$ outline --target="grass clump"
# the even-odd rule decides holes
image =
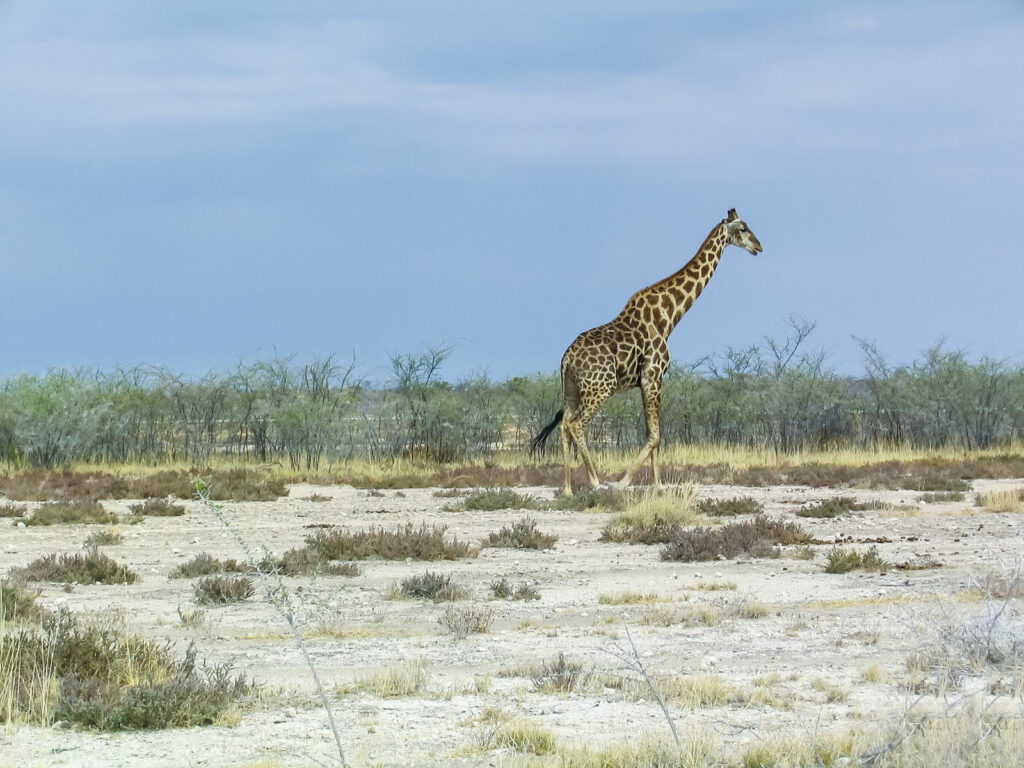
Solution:
[[[174,503],[165,498],[148,498],[143,503],[130,505],[130,510],[136,517],[149,516],[179,516],[184,515],[185,511],[184,505]]]
[[[447,527],[442,525],[428,526],[424,523],[418,528],[410,523],[391,532],[382,527],[368,530],[351,532],[346,529],[319,530],[306,538],[306,548],[310,550],[321,560],[362,560],[369,559],[400,560],[409,559],[430,561],[455,559],[476,556],[477,552],[469,543],[444,538]]]
[[[763,504],[752,497],[746,496],[726,499],[701,499],[696,506],[696,510],[703,515],[716,517],[746,515],[751,514],[761,514],[764,510]]]
[[[1024,511],[1024,490],[1018,489],[1011,489],[1007,490],[976,494],[976,505],[981,507],[985,512],[998,513],[1018,513]]]
[[[206,725],[217,723],[255,691],[242,675],[234,676],[229,665],[210,667],[197,664],[194,648],[190,646],[182,659],[174,658],[171,643],[161,643],[132,634],[115,620],[84,624],[64,609],[57,614],[46,616],[38,628],[4,636],[0,648],[0,720],[48,725],[60,720],[86,728],[105,730],[149,729]]]
[[[170,572],[169,578],[192,578],[223,573],[244,573],[249,570],[247,564],[231,559],[222,561],[205,552],[201,552],[189,560],[179,565]]]
[[[519,601],[523,601],[540,600],[540,592],[530,585],[524,582],[515,587],[504,577],[502,578],[491,583],[489,586],[492,596],[497,599],[509,599]]]
[[[595,488],[588,486],[580,489],[571,496],[558,495],[550,507],[560,511],[584,511],[591,510],[620,511],[625,509],[631,496],[630,492],[611,488]]]
[[[131,584],[136,582],[138,578],[137,574],[118,563],[95,547],[91,547],[83,554],[63,555],[51,554],[45,555],[20,568],[12,568],[10,572],[12,578],[25,581],[76,582],[82,584]]]
[[[204,479],[204,486],[211,500],[261,501],[274,501],[289,494],[283,479],[243,468],[224,471],[210,473]],[[186,494],[191,492],[191,483],[186,483]]]
[[[542,662],[531,676],[532,681],[536,691],[546,693],[568,693],[584,688],[592,673],[585,669],[582,663],[568,660],[561,651],[554,659]]]
[[[464,599],[468,596],[466,589],[452,581],[451,577],[437,573],[426,571],[423,575],[408,577],[402,580],[395,591],[397,595],[408,598],[429,599],[435,602],[449,602]]]
[[[41,611],[36,602],[39,592],[30,591],[24,587],[9,581],[0,581],[0,625],[6,622],[37,619],[41,616]]]
[[[252,597],[255,593],[255,586],[252,580],[246,576],[239,576],[235,577],[220,574],[204,577],[194,584],[194,600],[201,605],[225,605],[243,601]]]
[[[82,499],[71,501],[56,501],[45,503],[38,507],[24,522],[28,525],[38,525],[45,526],[59,524],[112,524],[118,522],[116,515],[109,513],[99,502]]]
[[[856,570],[884,573],[893,568],[892,564],[884,560],[879,554],[876,546],[872,546],[867,552],[861,553],[854,550],[847,550],[837,546],[829,551],[824,569],[826,573],[838,574]]]
[[[9,503],[0,504],[0,518],[20,518],[24,516],[28,508],[23,504]]]
[[[735,558],[742,555],[752,557],[779,557],[779,545],[805,544],[811,541],[811,537],[798,525],[773,519],[763,515],[759,515],[752,520],[715,527],[700,527],[693,529],[676,529],[661,553],[661,559],[685,562]]]
[[[339,693],[344,694],[356,690],[370,692],[382,698],[399,698],[419,695],[425,691],[427,682],[426,665],[422,657],[391,665],[386,668],[361,679],[353,686],[341,686]]]
[[[449,605],[438,619],[439,623],[445,631],[456,639],[463,639],[473,633],[486,633],[490,628],[493,618],[493,611],[487,606],[467,606],[457,607]]]
[[[549,732],[524,721],[515,720],[503,723],[494,731],[494,742],[497,747],[513,749],[517,752],[542,756],[554,753],[557,747],[557,742],[554,736]]]
[[[315,548],[304,547],[286,551],[280,558],[267,560],[260,564],[260,568],[264,570],[275,570],[282,575],[292,576],[317,574],[318,575],[343,576],[350,577],[360,575],[361,569],[356,563],[331,561]]]
[[[667,488],[663,493],[653,490],[644,491],[627,505],[625,509],[611,519],[602,531],[600,539],[609,542],[639,544],[667,543],[684,526],[698,522],[700,518],[695,511],[695,490],[691,484]]]
[[[962,491],[939,491],[935,492],[927,492],[920,495],[919,500],[923,503],[941,503],[960,502],[965,500],[965,493]]]
[[[645,593],[630,591],[610,593],[600,593],[598,596],[598,603],[604,605],[616,605],[645,604],[658,602],[660,598],[655,592],[649,592]]]
[[[810,518],[834,518],[851,511],[862,511],[869,508],[869,505],[860,503],[854,498],[849,496],[841,496],[821,501],[812,505],[798,509],[795,514],[799,517]]]
[[[498,533],[491,532],[483,541],[483,547],[498,547],[522,549],[551,549],[557,540],[557,536],[542,533],[537,528],[536,522],[531,517],[525,517],[513,523],[511,527],[504,525]]]

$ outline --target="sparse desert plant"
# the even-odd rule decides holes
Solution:
[[[85,584],[131,584],[137,582],[137,574],[123,566],[94,547],[90,547],[84,554],[48,554],[36,559],[23,567],[10,569],[11,578],[27,581],[74,582]]]
[[[752,557],[777,557],[780,553],[778,545],[807,544],[812,538],[796,524],[775,520],[764,515],[759,515],[752,520],[710,528],[677,529],[661,552],[661,559],[687,562],[734,558],[741,555]]]
[[[849,690],[847,687],[829,679],[820,676],[811,679],[811,687],[816,691],[823,694],[827,702],[832,703],[840,703],[845,701],[849,695]]]
[[[425,690],[427,681],[426,665],[423,658],[419,657],[397,664],[393,664],[358,681],[354,688],[372,693],[383,698],[399,698],[419,695]]]
[[[84,544],[87,549],[102,546],[116,545],[123,543],[124,539],[123,535],[114,527],[109,527],[105,529],[91,533],[85,540]]]
[[[199,629],[205,622],[206,616],[206,612],[200,608],[190,609],[184,609],[179,605],[177,611],[180,627],[190,629]]]
[[[656,592],[646,592],[624,591],[626,592],[608,593],[599,593],[598,598],[599,604],[606,605],[619,605],[653,603],[660,600]]]
[[[495,746],[512,749],[518,752],[542,756],[554,753],[557,747],[557,742],[554,736],[549,732],[522,720],[513,720],[499,724],[495,731],[493,739]]]
[[[551,505],[553,509],[563,511],[583,511],[587,510],[620,511],[624,510],[632,497],[632,492],[611,488],[594,488],[587,486],[568,497],[561,495],[557,496]]]
[[[314,493],[309,496],[303,498],[303,500],[316,503],[321,503],[329,501],[333,498],[332,497],[324,495],[318,493]]]
[[[356,576],[362,572],[360,568],[355,562],[341,562],[330,560],[318,548],[306,546],[301,548],[295,548],[288,550],[279,558],[268,556],[257,565],[260,569],[268,572],[276,570],[280,575],[293,576],[301,575]]]
[[[919,497],[919,501],[923,503],[941,503],[960,502],[965,500],[965,493],[962,491],[938,491],[936,492],[930,492],[922,493]]]
[[[536,521],[529,517],[525,517],[513,523],[511,527],[503,526],[497,533],[491,532],[483,541],[483,547],[498,547],[524,549],[551,549],[557,540],[557,536],[545,534],[538,530]]]
[[[463,639],[470,634],[479,633],[486,633],[489,629],[493,620],[493,612],[488,606],[477,606],[473,605],[457,607],[449,605],[439,619],[439,624],[451,635],[457,639]]]
[[[0,645],[0,719],[9,722],[27,721],[47,725],[58,720],[98,730],[149,729],[214,724],[256,691],[242,676],[234,676],[229,665],[210,666],[197,664],[194,648],[190,646],[182,659],[175,658],[170,643],[161,643],[132,634],[117,619],[99,619],[86,625],[66,610],[45,617],[39,627],[6,635]]]
[[[24,516],[28,508],[23,504],[17,504],[8,502],[6,503],[0,504],[0,518],[20,518]]]
[[[723,617],[722,612],[716,607],[711,605],[697,604],[696,605],[674,606],[660,606],[649,609],[639,619],[640,625],[665,627],[678,626],[694,627],[699,626],[714,626],[722,622]]]
[[[180,516],[185,514],[185,508],[183,504],[177,504],[165,498],[155,498],[151,497],[141,503],[131,505],[130,509],[133,514],[138,517],[147,516]]]
[[[522,495],[508,488],[493,488],[474,492],[467,495],[462,501],[460,505],[464,510],[483,511],[493,511],[505,509],[537,509],[541,506],[536,498]]]
[[[508,599],[520,601],[540,600],[540,593],[535,588],[524,582],[515,587],[509,582],[507,578],[503,578],[493,581],[489,586],[492,596],[497,599]]]
[[[976,494],[976,505],[981,507],[985,512],[998,513],[1018,513],[1024,510],[1024,490],[1016,489],[1007,490]]]
[[[796,510],[795,516],[809,518],[833,518],[851,511],[860,511],[868,509],[870,505],[859,503],[854,497],[846,496],[840,496],[824,500]]]
[[[192,578],[223,573],[245,573],[249,570],[248,566],[233,559],[220,560],[205,552],[200,552],[189,560],[175,567],[169,574],[169,578]]]
[[[255,594],[255,587],[252,579],[246,576],[235,577],[219,574],[202,578],[194,584],[194,600],[201,605],[224,605],[247,600]]]
[[[424,523],[418,528],[410,523],[390,531],[381,527],[368,530],[351,532],[343,528],[339,529],[319,530],[306,538],[306,548],[313,550],[319,560],[360,560],[374,558],[389,560],[451,560],[475,556],[478,552],[468,543],[445,537],[447,527],[442,525],[428,526]]]
[[[26,524],[32,526],[45,526],[59,524],[112,524],[118,521],[116,516],[106,510],[98,502],[81,499],[73,501],[55,501],[45,503],[36,508],[30,516],[24,520]]]
[[[204,488],[211,500],[262,501],[274,501],[288,493],[284,480],[278,477],[262,474],[253,470],[241,468],[208,473],[204,481]]]
[[[465,588],[452,581],[451,577],[426,570],[423,575],[407,577],[401,581],[396,591],[401,597],[430,599],[436,602],[449,602],[464,599],[468,596]]]
[[[885,572],[892,569],[893,565],[885,560],[879,555],[877,546],[872,546],[868,551],[863,553],[835,546],[828,552],[826,565],[824,569],[826,573],[839,574],[859,569],[871,572]]]
[[[531,677],[534,686],[537,691],[547,693],[571,693],[584,687],[591,674],[582,663],[568,660],[563,653],[559,652],[558,656],[548,661],[541,662],[537,670]]]
[[[41,611],[36,602],[39,592],[30,590],[10,581],[0,580],[0,627],[6,622],[35,619],[41,616]]]
[[[749,496],[737,497],[725,499],[701,499],[696,506],[696,511],[704,515],[717,517],[745,515],[750,514],[761,514],[764,510],[763,504]]]

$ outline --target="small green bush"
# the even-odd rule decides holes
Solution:
[[[429,526],[422,524],[418,529],[410,523],[391,532],[382,528],[353,532],[343,529],[318,530],[306,539],[306,548],[313,551],[320,560],[361,560],[375,558],[387,560],[453,560],[465,557],[476,556],[477,552],[470,544],[454,539],[445,539],[446,526]]]
[[[867,504],[858,503],[855,498],[847,496],[840,496],[818,502],[809,506],[798,509],[795,514],[799,517],[812,518],[834,518],[850,511],[862,511],[871,507]]]
[[[483,546],[525,549],[551,549],[557,540],[557,536],[540,533],[535,522],[531,517],[526,517],[513,523],[511,527],[505,526],[497,533],[491,532],[483,542]]]
[[[102,546],[115,545],[123,543],[124,539],[123,535],[115,529],[108,528],[103,530],[92,532],[85,540],[84,544],[86,549]]]
[[[134,504],[130,506],[131,512],[137,516],[180,516],[185,514],[185,509],[184,505],[171,502],[164,498],[149,498],[140,504]]]
[[[696,508],[697,512],[709,516],[734,516],[752,514],[760,514],[764,511],[763,504],[750,496],[725,499],[702,499],[697,502]]]
[[[137,581],[137,574],[116,562],[95,547],[91,547],[83,554],[63,555],[51,554],[45,555],[20,568],[12,568],[10,572],[13,578],[28,581],[75,582],[82,584],[131,584]]]
[[[570,693],[584,687],[591,673],[585,669],[582,663],[567,660],[564,653],[560,652],[557,657],[549,661],[542,662],[538,670],[531,678],[536,690],[545,693]]]
[[[224,605],[246,600],[253,596],[255,592],[253,580],[246,576],[235,577],[219,574],[203,578],[194,584],[194,600],[201,605]]]
[[[412,576],[402,580],[398,589],[399,594],[405,597],[430,599],[436,602],[448,602],[463,599],[467,596],[466,590],[452,581],[450,576],[427,571],[421,576]]]
[[[494,488],[471,493],[467,495],[460,505],[464,510],[485,511],[493,511],[505,509],[536,509],[540,506],[537,500],[532,497],[521,495],[508,488]]]
[[[866,553],[860,553],[854,550],[846,550],[837,546],[829,551],[826,564],[824,569],[826,573],[841,574],[857,569],[873,572],[885,572],[892,569],[892,564],[884,560],[879,554],[876,546],[872,546]]]
[[[32,526],[39,525],[46,526],[50,525],[75,523],[82,524],[110,524],[118,522],[117,516],[109,513],[98,502],[80,499],[72,501],[59,501],[49,502],[41,505],[25,520],[26,524]]]
[[[247,564],[233,559],[221,560],[215,558],[207,552],[201,552],[189,560],[179,565],[170,572],[169,578],[192,578],[222,573],[246,573],[249,569]]]
[[[540,600],[540,593],[535,588],[524,582],[514,588],[507,578],[504,577],[491,583],[489,586],[492,596],[497,599],[508,599],[520,601]]]
[[[929,492],[921,494],[919,501],[926,503],[936,503],[959,502],[966,500],[964,491],[939,491],[937,492]]]

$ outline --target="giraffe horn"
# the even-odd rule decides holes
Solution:
[[[737,220],[738,216],[735,208],[730,208],[727,215],[727,220],[730,221]]]

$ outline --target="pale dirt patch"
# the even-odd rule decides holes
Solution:
[[[595,745],[669,735],[663,716],[652,698],[629,702],[616,689],[596,686],[565,695],[535,693],[528,679],[501,677],[500,671],[565,655],[599,673],[620,671],[626,623],[646,666],[663,674],[712,673],[741,688],[753,689],[755,679],[770,680],[771,695],[702,710],[670,705],[681,730],[710,729],[725,746],[780,734],[884,725],[907,705],[905,654],[920,642],[918,619],[937,600],[953,601],[968,588],[968,576],[1016,559],[1022,548],[1020,515],[980,513],[970,492],[963,503],[918,504],[918,492],[773,487],[700,486],[700,497],[754,496],[774,516],[797,521],[816,538],[865,550],[876,539],[879,552],[889,562],[936,560],[944,567],[929,570],[829,575],[821,571],[830,544],[814,546],[815,559],[732,560],[707,563],[661,562],[658,547],[600,543],[599,537],[609,513],[541,511],[444,511],[452,499],[435,497],[433,489],[388,490],[377,496],[350,487],[296,485],[278,502],[224,503],[225,515],[250,546],[279,553],[300,545],[315,525],[380,526],[446,524],[450,535],[474,542],[527,514],[546,532],[559,536],[553,551],[483,549],[478,557],[452,562],[363,562],[360,576],[287,579],[303,608],[309,647],[330,695],[352,766],[507,765],[511,755],[488,747],[484,708],[497,708],[549,730],[564,744]],[[271,607],[257,601],[207,610],[205,625],[197,630],[178,627],[178,607],[193,609],[191,580],[167,578],[171,569],[203,550],[218,558],[242,558],[234,537],[196,502],[186,502],[186,515],[121,526],[125,542],[103,550],[140,574],[139,583],[124,587],[44,584],[41,602],[50,609],[60,603],[82,615],[119,610],[136,633],[172,640],[182,649],[195,638],[201,657],[212,663],[227,662],[284,693],[259,710],[243,712],[238,726],[106,734],[24,726],[0,729],[0,766],[183,766],[313,765],[329,759],[334,747],[324,715],[312,699],[312,682],[283,622]],[[489,632],[455,642],[437,623],[445,605],[384,597],[398,580],[427,570],[450,575],[470,590],[472,603],[491,606],[495,617]],[[94,526],[17,527],[0,521],[0,574],[48,552],[77,552]],[[338,694],[337,689],[399,662],[422,658],[428,676],[425,694],[385,700],[367,692]],[[655,593],[658,606],[719,608],[718,623],[641,624],[650,604],[601,605],[599,594],[624,592]],[[795,518],[799,506],[838,495],[876,503],[881,508],[826,520]],[[491,601],[489,584],[501,577],[537,588],[542,598],[531,602]],[[767,616],[747,619],[731,608],[740,600],[755,600],[768,606]],[[1023,481],[976,481],[974,492],[1020,487]],[[866,682],[860,672],[873,663],[884,667],[883,682]],[[829,701],[822,679],[849,692],[839,701]],[[731,581],[736,590],[705,591],[699,585]],[[103,502],[110,509],[124,515],[133,500]],[[552,488],[523,488],[519,492],[550,499]],[[302,499],[316,493],[331,499],[320,503]],[[896,509],[907,504],[920,509],[913,514]]]

